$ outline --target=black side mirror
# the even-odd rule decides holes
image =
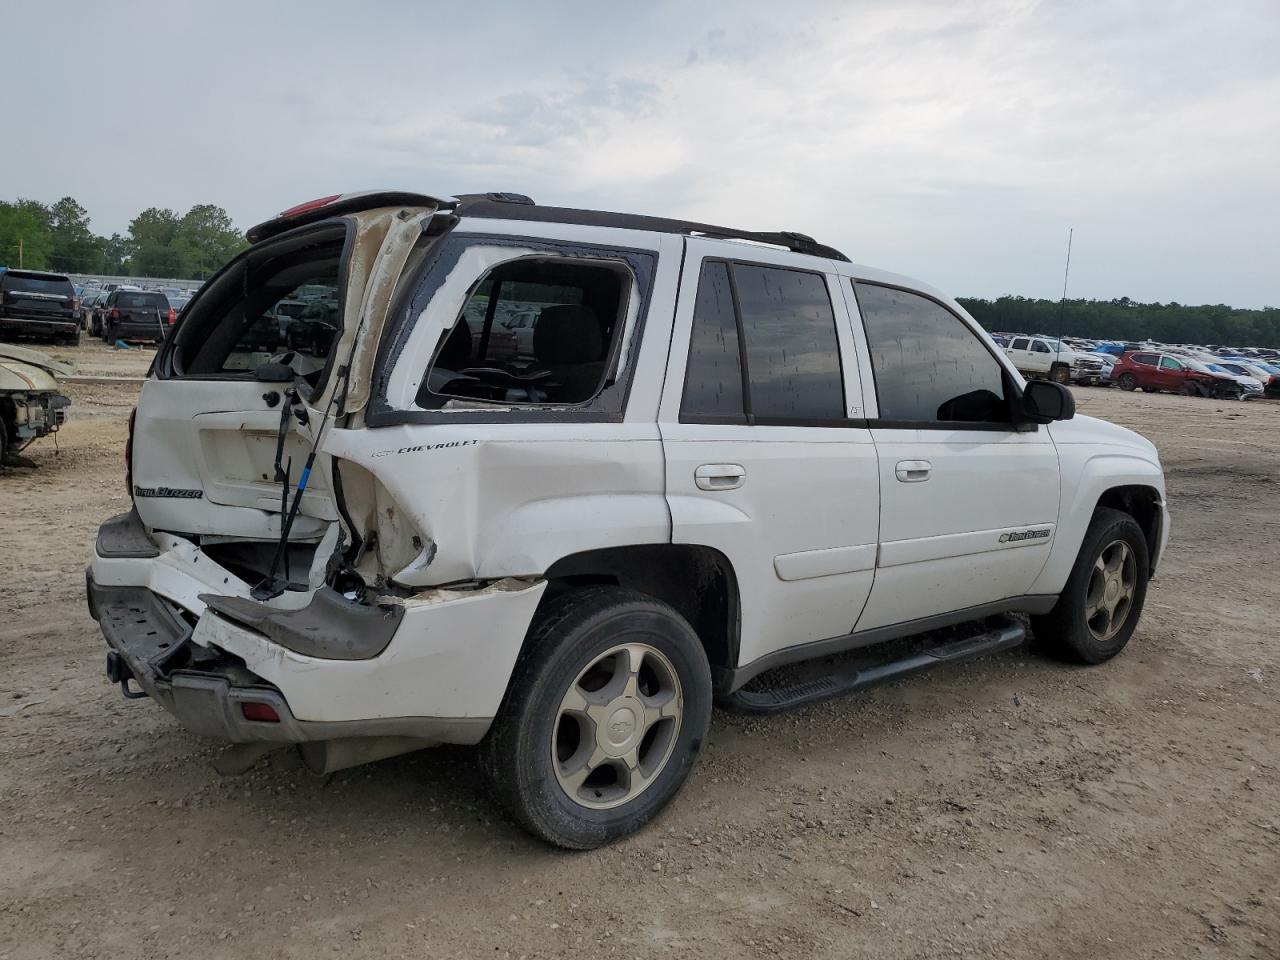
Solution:
[[[1055,421],[1072,419],[1075,414],[1075,403],[1073,394],[1065,386],[1051,381],[1041,380],[1031,380],[1025,385],[1019,404],[1019,420],[1023,422],[1045,424]]]

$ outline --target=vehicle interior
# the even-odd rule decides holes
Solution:
[[[533,257],[517,259],[494,268],[472,288],[454,324],[443,333],[417,400],[420,406],[439,409],[457,401],[500,403],[569,405],[587,402],[599,392],[617,348],[617,338],[623,324],[631,274],[620,264]]]

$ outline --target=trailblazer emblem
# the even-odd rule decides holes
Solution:
[[[1028,540],[1049,538],[1050,530],[1046,528],[1029,530],[1013,532],[1007,532],[1000,535],[999,540],[1000,543],[1007,543],[1024,541]]]

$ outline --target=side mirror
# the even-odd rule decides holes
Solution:
[[[1073,394],[1063,385],[1051,381],[1041,380],[1031,380],[1026,385],[1020,398],[1018,419],[1023,422],[1045,424],[1055,421],[1072,419],[1075,414],[1075,403]]]

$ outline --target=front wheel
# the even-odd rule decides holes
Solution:
[[[1070,368],[1065,364],[1055,364],[1051,369],[1049,375],[1049,379],[1053,382],[1063,385],[1068,384],[1070,379]]]
[[[1062,659],[1089,664],[1101,663],[1115,656],[1125,647],[1135,629],[1144,604],[1149,574],[1148,547],[1142,530],[1130,515],[1110,508],[1098,507],[1089,526],[1075,564],[1057,603],[1048,614],[1030,618],[1036,640],[1050,653]]]
[[[712,702],[710,670],[703,646],[686,621],[671,607],[645,595],[618,587],[589,587],[552,600],[539,612],[511,679],[506,699],[482,747],[484,764],[499,797],[523,827],[548,842],[569,849],[591,849],[638,831],[674,797],[686,778],[705,738]]]

